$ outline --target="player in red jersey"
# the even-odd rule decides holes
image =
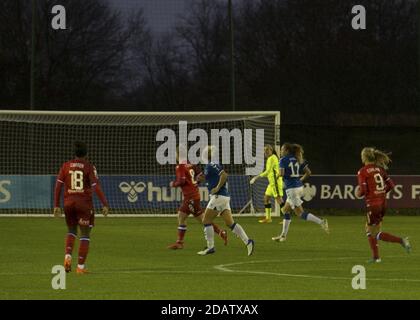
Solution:
[[[186,219],[191,213],[199,223],[202,224],[203,212],[200,202],[200,196],[198,182],[194,179],[202,172],[197,166],[190,164],[185,161],[179,161],[179,148],[177,148],[176,156],[176,160],[178,164],[176,168],[176,180],[170,183],[170,187],[181,187],[183,195],[183,201],[178,211],[178,238],[176,242],[168,246],[168,249],[183,249],[184,237],[187,230]],[[217,225],[213,223],[214,230],[224,240],[225,246],[227,243],[227,232],[223,230]]]
[[[95,192],[103,205],[102,213],[105,217],[108,213],[108,204],[99,184],[96,168],[86,160],[87,152],[87,146],[82,142],[75,142],[74,149],[75,159],[69,161],[63,164],[58,175],[55,187],[54,200],[54,216],[57,217],[61,216],[60,201],[61,197],[62,187],[64,184],[64,210],[66,223],[68,228],[68,232],[65,243],[65,256],[64,265],[66,273],[71,271],[72,253],[75,240],[77,236],[77,228],[80,227],[80,242],[78,256],[78,266],[76,272],[80,274],[88,273],[85,267],[85,262],[88,254],[91,228],[94,226],[94,218],[92,193]]]
[[[381,225],[386,209],[386,194],[392,190],[395,186],[394,182],[387,174],[388,165],[391,161],[388,154],[374,148],[364,148],[361,153],[361,157],[364,167],[359,170],[358,175],[358,196],[364,196],[367,208],[367,217],[366,230],[370,246],[373,254],[373,259],[368,262],[381,262],[379,255],[378,244],[377,240],[401,244],[405,250],[409,253],[411,248],[408,238],[401,238],[381,231]]]

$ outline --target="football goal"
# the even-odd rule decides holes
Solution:
[[[215,144],[226,157],[220,161],[229,175],[228,185],[231,196],[231,206],[234,214],[256,214],[264,211],[263,196],[268,181],[260,178],[253,186],[249,184],[250,174],[258,168],[264,170],[264,163],[255,163],[259,145],[272,144],[279,152],[280,130],[280,112],[114,112],[61,112],[39,111],[0,111],[0,133],[2,140],[0,147],[0,216],[12,215],[25,216],[44,216],[51,213],[56,175],[63,163],[73,158],[72,145],[75,140],[81,140],[87,143],[89,152],[88,158],[96,166],[102,187],[109,202],[112,214],[121,216],[130,215],[164,215],[175,214],[182,198],[181,190],[169,186],[175,175],[175,164],[163,161],[174,158],[171,149],[163,150],[169,139],[168,133],[173,132],[176,140],[175,144],[184,143],[192,149],[199,139],[208,138],[208,143]],[[199,186],[204,207],[208,199],[208,193],[204,184]],[[99,202],[95,198],[95,207],[99,207]]]

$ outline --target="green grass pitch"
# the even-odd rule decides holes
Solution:
[[[166,249],[167,245],[176,239],[176,218],[98,218],[92,234],[91,248],[87,263],[92,274],[81,276],[71,273],[66,277],[66,290],[53,290],[51,286],[52,275],[51,270],[54,265],[61,264],[63,259],[64,237],[66,230],[63,219],[43,218],[0,218],[0,299],[254,299],[420,299],[420,256],[416,248],[420,241],[420,217],[388,216],[385,220],[384,229],[394,234],[410,236],[414,251],[409,256],[399,245],[380,242],[381,264],[366,265],[370,252],[364,231],[364,217],[348,217],[329,217],[331,235],[326,235],[316,224],[293,219],[287,243],[274,243],[271,239],[281,228],[278,218],[268,225],[262,225],[257,222],[258,218],[241,217],[236,219],[256,242],[254,256],[248,257],[243,243],[229,231],[229,244],[225,248],[220,239],[216,238],[216,254],[202,257],[195,254],[205,246],[202,228],[194,219],[189,220],[185,249],[176,251]],[[362,265],[366,266],[367,286],[365,290],[354,290],[351,285],[353,265]],[[217,222],[222,223],[219,217]]]

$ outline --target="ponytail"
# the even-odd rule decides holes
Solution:
[[[390,157],[390,153],[386,153],[377,149],[374,150],[375,160],[375,164],[387,170],[391,161]]]
[[[364,163],[367,162],[374,163],[374,164],[383,168],[387,170],[389,165],[392,161],[391,162],[390,155],[392,153],[387,153],[375,148],[371,147],[365,147],[362,151],[362,160]]]
[[[285,144],[284,142],[283,147],[286,151],[288,154],[292,154],[297,160],[301,165],[304,161],[303,154],[304,156],[304,150],[302,146],[298,144],[286,143]]]
[[[304,154],[304,150],[302,146],[298,144],[293,144],[293,148],[295,157],[301,165],[304,161],[303,154]]]

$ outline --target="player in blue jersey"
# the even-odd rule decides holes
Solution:
[[[247,248],[248,256],[252,255],[254,248],[254,241],[248,237],[243,228],[239,224],[234,222],[231,211],[230,204],[230,196],[227,183],[228,175],[223,169],[222,165],[210,161],[211,157],[215,150],[213,146],[209,146],[204,152],[209,162],[206,166],[203,174],[198,176],[199,181],[206,181],[210,196],[208,204],[204,213],[203,221],[205,238],[207,242],[207,248],[197,253],[200,255],[206,255],[215,253],[214,240],[214,235],[213,220],[219,215],[223,218],[226,224],[232,231],[236,235],[243,241]]]
[[[303,195],[303,181],[308,178],[311,174],[308,164],[303,157],[303,147],[297,144],[286,143],[281,147],[280,174],[283,178],[283,183],[287,198],[286,202],[282,209],[284,215],[282,234],[271,239],[275,241],[285,242],[291,221],[290,211],[294,211],[296,215],[300,217],[304,220],[313,222],[319,224],[325,232],[329,233],[328,221],[317,217],[314,215],[305,211],[302,206],[303,201],[300,199]]]

